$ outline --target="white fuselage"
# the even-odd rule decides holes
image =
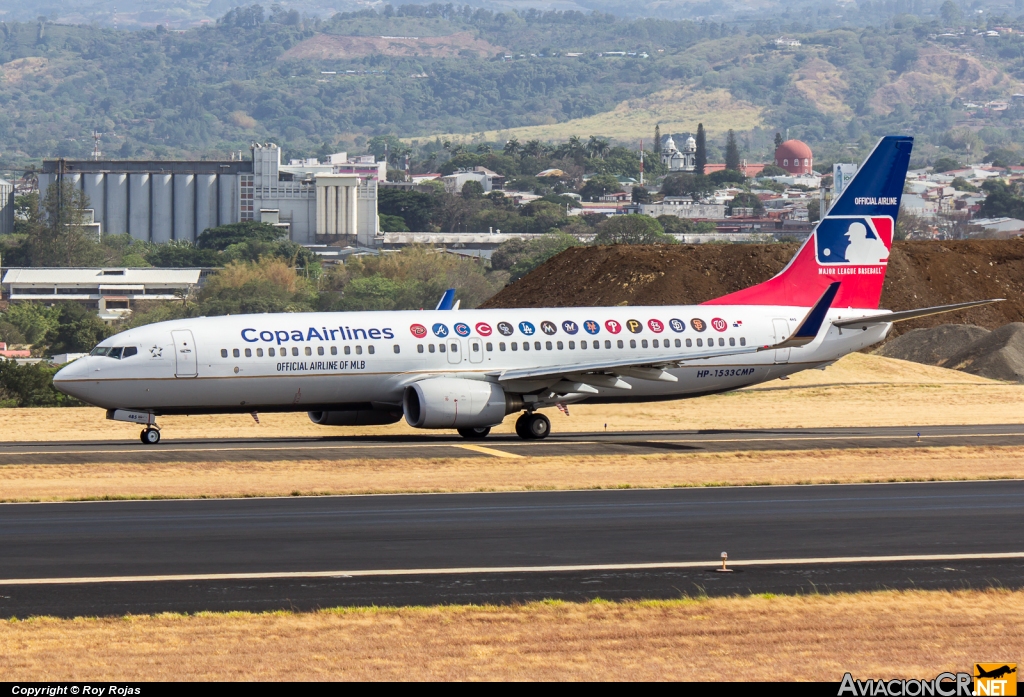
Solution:
[[[122,358],[91,354],[64,367],[55,378],[57,388],[101,408],[149,411],[155,414],[272,411],[308,411],[369,405],[400,405],[405,387],[416,381],[441,376],[497,381],[501,371],[625,359],[656,363],[659,358],[712,349],[774,345],[789,337],[808,309],[794,307],[714,305],[639,307],[275,314],[193,318],[159,323],[125,331],[102,342],[99,347],[135,348],[135,354]],[[827,323],[814,341],[802,347],[691,361],[669,371],[677,382],[625,377],[632,389],[598,387],[598,392],[584,397],[589,401],[639,401],[679,398],[733,390],[827,363],[882,340],[892,325],[882,324],[841,331]],[[541,391],[556,380],[541,378],[502,384],[505,389],[523,394]],[[877,315],[881,311],[831,309],[828,320]]]

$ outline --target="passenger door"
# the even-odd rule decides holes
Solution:
[[[175,330],[171,332],[175,348],[175,357],[176,361],[175,372],[175,377],[184,378],[193,377],[197,377],[197,356],[193,336],[190,330]]]
[[[773,322],[775,337],[775,343],[780,343],[789,337],[789,326],[787,320],[776,318]],[[791,348],[785,348],[783,349],[776,349],[774,361],[777,364],[783,364],[789,361]]]
[[[448,362],[452,364],[457,364],[462,362],[462,346],[461,341],[454,339],[450,339],[447,341],[448,347],[447,356],[448,354]]]
[[[469,340],[469,361],[472,363],[482,363],[484,356],[482,340],[474,338]]]

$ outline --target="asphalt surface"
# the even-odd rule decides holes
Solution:
[[[558,434],[556,421],[553,435],[543,441],[524,441],[513,435],[495,435],[481,441],[467,441],[451,433],[387,437],[341,437],[274,439],[166,439],[156,446],[144,445],[137,439],[121,441],[37,442],[0,443],[0,464],[156,463],[200,459],[207,461],[282,461],[436,457],[480,457],[482,452],[465,446],[480,446],[504,453],[537,456],[558,456],[642,454],[665,452],[720,452],[762,450],[799,450],[955,446],[1024,446],[1024,424],[956,426],[780,429],[572,433]]]
[[[629,598],[760,592],[819,592],[897,587],[952,588],[989,586],[1024,587],[1024,559],[996,559],[823,563],[818,558],[1024,553],[1024,480],[831,486],[371,496],[222,500],[143,501],[0,505],[0,616],[108,614],[138,612],[321,607],[354,604],[416,604],[446,602],[511,602],[542,598]],[[694,562],[688,569],[578,569],[529,571],[528,567],[658,563]],[[729,575],[711,571],[722,550],[733,560],[797,560],[788,564],[739,566]],[[181,575],[317,573],[327,577],[182,579]],[[164,580],[53,583],[52,579],[163,576]]]

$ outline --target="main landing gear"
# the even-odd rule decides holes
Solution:
[[[462,437],[468,440],[481,440],[487,437],[491,429],[487,426],[482,428],[460,428],[456,430]]]
[[[549,419],[544,414],[527,412],[520,416],[516,422],[515,427],[516,432],[523,440],[540,440],[546,438],[550,433],[551,427]]]
[[[141,432],[140,439],[143,444],[152,445],[159,443],[160,439],[160,433],[158,429],[149,427]]]

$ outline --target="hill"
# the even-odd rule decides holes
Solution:
[[[524,139],[605,136],[631,146],[661,120],[664,132],[689,131],[702,119],[714,137],[730,127],[740,132],[741,156],[757,161],[770,156],[774,132],[787,130],[814,145],[819,161],[860,158],[880,133],[902,131],[918,135],[917,160],[953,152],[978,154],[994,147],[1020,148],[1015,130],[1024,126],[1024,107],[984,107],[1024,91],[1024,34],[945,34],[941,22],[908,16],[890,20],[883,12],[876,27],[819,29],[791,14],[789,24],[634,19],[576,12],[501,12],[439,4],[340,13],[329,19],[305,16],[276,5],[268,12],[258,5],[231,9],[218,20],[183,31],[169,31],[163,26],[128,32],[97,25],[64,25],[47,22],[10,22],[0,25],[0,140],[8,164],[52,156],[87,157],[97,131],[105,155],[125,157],[224,156],[257,140],[282,143],[289,157],[313,156],[336,150],[362,151],[371,137],[393,133],[439,149],[438,134],[499,141],[508,134]],[[780,47],[774,42],[781,32],[802,42],[798,47]],[[1008,19],[999,27],[1024,29],[1024,23]]]
[[[796,244],[697,245],[576,247],[566,250],[493,296],[482,307],[543,307],[695,304],[759,283],[779,272],[796,252]],[[990,240],[944,242],[896,242],[893,246],[880,306],[894,311],[981,299],[1005,297],[1005,302],[948,315],[937,315],[894,325],[893,337],[917,328],[937,326],[952,321],[966,323],[989,329],[1024,320],[1024,238],[1006,241]]]

